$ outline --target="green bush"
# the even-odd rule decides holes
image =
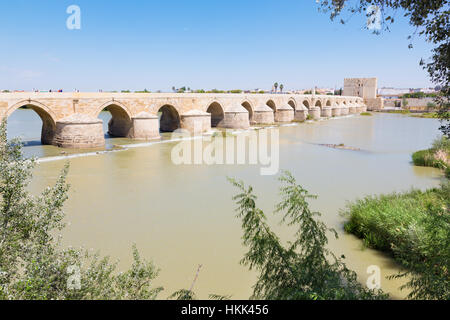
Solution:
[[[372,113],[366,112],[364,112],[359,115],[366,116],[372,116]]]
[[[432,150],[436,150],[434,151],[440,150],[444,150],[450,152],[450,139],[444,136],[441,137],[433,141],[432,148]]]
[[[434,157],[434,151],[430,150],[422,150],[415,152],[412,156],[412,158],[414,165],[419,166],[435,167],[439,168],[438,162]]]
[[[450,264],[450,186],[447,182],[439,188],[432,189],[424,192],[416,190],[401,194],[395,193],[373,197],[368,197],[349,204],[343,214],[348,219],[345,225],[345,230],[363,239],[366,246],[392,253],[395,259],[406,268],[405,272],[395,275],[391,277],[408,277],[408,282],[400,288],[409,288],[411,292],[408,297],[414,299],[450,299],[450,276],[449,272]]]
[[[442,160],[437,160],[435,154],[439,151],[444,151],[449,157],[450,153],[450,139],[444,136],[442,136],[434,141],[430,149],[418,151],[413,154],[412,158],[414,165],[419,166],[425,166],[439,168],[445,170],[450,166]]]

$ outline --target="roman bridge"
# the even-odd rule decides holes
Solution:
[[[111,112],[112,117],[108,125],[109,132],[112,136],[143,140],[160,139],[160,132],[169,132],[180,128],[195,133],[207,132],[213,127],[239,129],[247,129],[250,125],[271,124],[279,122],[304,121],[308,119],[317,119],[363,112],[367,109],[362,98],[349,96],[278,94],[219,94],[175,93],[56,93],[21,93],[0,93],[0,119],[7,118],[17,109],[25,106],[34,110],[41,117],[42,123],[41,143],[54,145],[65,148],[102,148],[105,144],[102,120],[97,117],[105,109]]]

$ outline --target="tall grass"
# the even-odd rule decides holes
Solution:
[[[431,148],[426,150],[422,150],[415,152],[412,156],[413,163],[417,166],[423,166],[434,167],[442,169],[448,172],[449,164],[448,165],[450,154],[450,139],[443,136],[434,141]]]
[[[367,247],[390,252],[398,262],[406,268],[407,272],[399,276],[407,275],[413,278],[404,286],[413,290],[409,298],[428,299],[450,299],[450,184],[447,180],[441,187],[425,191],[415,190],[405,193],[394,193],[386,195],[372,196],[362,199],[348,205],[342,214],[346,217],[345,230],[361,238]]]

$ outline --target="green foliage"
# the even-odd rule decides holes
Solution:
[[[60,239],[53,236],[64,228],[63,218],[64,218],[63,206],[66,200],[69,187],[66,181],[69,166],[65,165],[54,186],[46,188],[40,196],[33,196],[27,191],[36,161],[24,159],[20,140],[16,139],[8,142],[6,134],[6,120],[0,125],[0,295],[0,299],[37,299],[41,300],[54,299],[155,299],[162,288],[151,288],[151,282],[157,276],[158,271],[153,264],[141,260],[137,250],[133,246],[133,264],[130,270],[117,274],[116,263],[110,263],[108,257],[100,259],[99,255],[80,249],[61,249]],[[78,277],[80,286],[69,286],[74,276]]]
[[[368,112],[364,112],[359,115],[363,116],[372,116],[372,113]]]
[[[195,293],[194,293],[190,290],[185,289],[181,289],[173,293],[168,299],[179,300],[195,300],[197,299]]]
[[[449,167],[448,160],[450,153],[450,139],[443,135],[441,138],[435,139],[430,149],[418,151],[413,154],[412,157],[414,165],[421,166],[425,166],[439,168],[445,170]]]
[[[230,90],[229,93],[231,93],[238,94],[243,92],[243,91],[239,89],[234,89],[236,90]]]
[[[411,111],[409,110],[392,110],[390,111],[389,112],[389,113],[400,114],[411,114]]]
[[[390,277],[392,278],[405,277],[409,280],[401,289],[407,288],[411,290],[408,298],[413,299],[450,299],[450,277],[449,273],[450,263],[450,185],[447,181],[439,188],[424,191],[416,190],[401,194],[395,193],[362,199],[348,205],[347,209],[343,214],[349,219],[345,226],[345,230],[363,239],[364,243],[369,247],[391,252],[399,263],[405,267],[406,271]]]
[[[404,107],[408,106],[408,102],[406,98],[404,96],[402,99],[402,107]]]
[[[121,90],[121,93],[131,93],[131,91],[129,90]]]
[[[262,210],[256,207],[256,198],[251,187],[245,187],[244,183],[230,178],[230,182],[241,192],[232,198],[236,201],[238,217],[242,220],[243,238],[243,244],[248,247],[248,251],[242,260],[242,264],[258,271],[258,279],[255,285],[252,298],[273,300],[318,299],[380,299],[388,297],[381,292],[369,290],[361,285],[356,279],[356,274],[347,268],[340,258],[336,258],[326,247],[328,240],[325,232],[330,231],[337,237],[336,231],[329,229],[321,222],[316,219],[319,213],[311,211],[307,200],[315,198],[298,184],[290,173],[285,172],[280,179],[283,184],[280,190],[282,200],[276,207],[276,213],[283,213],[281,222],[296,229],[294,241],[284,246],[278,237],[270,228],[266,221],[266,217]]]
[[[430,150],[421,150],[414,153],[413,152],[412,158],[414,165],[418,166],[422,166],[435,167],[439,168],[438,162],[437,161],[434,157],[434,152]]]
[[[429,93],[419,92],[415,92],[413,93],[409,93],[403,94],[403,97],[406,98],[414,98],[419,99],[429,97],[436,97],[439,95],[436,93]]]
[[[411,115],[412,117],[421,118],[434,119],[438,118],[438,117],[437,113],[433,112],[429,112],[424,113]]]

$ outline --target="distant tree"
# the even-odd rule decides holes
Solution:
[[[280,92],[283,92],[284,86],[283,84],[280,84]]]
[[[366,27],[372,29],[374,33],[379,34],[381,30],[389,30],[389,25],[394,23],[394,17],[397,12],[401,10],[403,14],[416,29],[413,34],[408,37],[410,40],[417,32],[420,36],[424,36],[425,40],[435,45],[432,51],[432,56],[430,61],[426,62],[422,59],[420,63],[428,72],[432,82],[436,84],[441,89],[441,94],[436,97],[436,102],[439,107],[438,114],[441,120],[442,125],[439,129],[448,137],[450,137],[450,45],[449,37],[450,19],[449,0],[358,0],[354,1],[344,0],[319,0],[320,8],[326,12],[331,12],[330,16],[332,20],[342,15],[343,11],[347,11],[352,15],[356,13],[365,13],[368,18],[368,22]],[[379,23],[381,28],[373,28],[374,23]],[[342,17],[339,22],[344,23],[346,22]],[[380,13],[379,17],[379,21],[376,21],[378,12]],[[412,43],[408,47],[413,48]]]
[[[275,92],[276,94],[278,87],[278,83],[276,82],[274,84]]]
[[[176,92],[177,90],[175,86],[173,86],[172,89],[173,92]]]

